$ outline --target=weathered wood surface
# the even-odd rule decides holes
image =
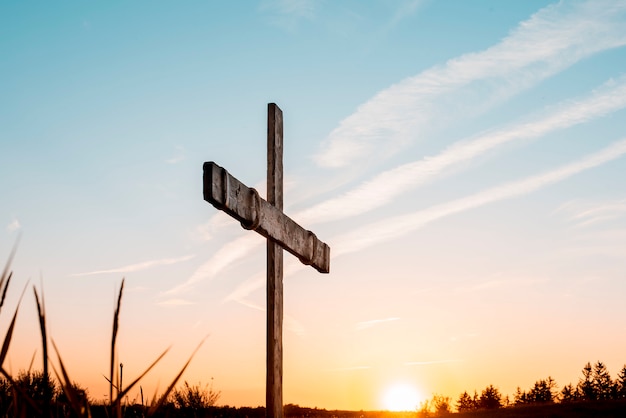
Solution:
[[[286,215],[279,209],[260,197],[255,189],[247,187],[223,168],[213,162],[205,162],[204,167],[204,199],[218,209],[222,210],[241,222],[242,226],[247,229],[252,229],[277,243],[283,248],[299,258],[302,263],[312,266],[322,273],[329,273],[330,248],[327,244],[318,239],[314,233],[302,227]]]
[[[282,112],[277,105],[270,103],[268,107],[267,158],[267,200],[262,199],[255,189],[247,187],[224,169],[213,162],[204,163],[203,191],[205,200],[238,220],[244,228],[256,231],[267,238],[267,321],[266,418],[283,418],[282,377],[283,366],[282,345],[283,303],[283,248],[298,257],[302,263],[312,266],[322,273],[329,273],[330,248],[310,231],[303,228],[282,212],[283,208],[283,125]]]
[[[283,252],[281,246],[271,238],[267,238],[267,265],[266,300],[267,312],[266,343],[266,418],[280,418],[284,417],[282,392],[283,358],[282,329],[283,325]],[[283,207],[283,134],[282,111],[274,104],[269,103],[268,107],[267,134],[267,202],[282,213]]]

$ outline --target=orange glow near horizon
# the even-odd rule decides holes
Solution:
[[[421,395],[415,387],[406,383],[397,383],[387,388],[384,394],[383,401],[384,409],[394,412],[411,411],[416,410],[420,402],[423,400]]]
[[[62,370],[96,402],[110,399],[111,363],[125,387],[141,376],[123,401],[142,402],[164,393],[186,365],[176,387],[212,385],[221,395],[215,405],[241,408],[265,406],[268,320],[267,232],[280,231],[283,252],[280,306],[282,343],[282,403],[335,411],[411,411],[449,399],[452,409],[464,392],[478,396],[492,385],[509,402],[549,376],[559,389],[579,383],[585,363],[603,362],[613,380],[626,372],[626,279],[626,0],[554,0],[494,2],[257,0],[252,8],[233,1],[157,2],[83,2],[80,8],[49,2],[0,2],[2,63],[0,71],[0,272],[0,338],[6,341],[1,367],[13,377],[24,371]],[[268,103],[276,103],[283,112],[282,207],[268,208],[267,203]],[[205,200],[204,164],[212,160],[231,175],[217,175],[218,207]],[[330,247],[330,272],[325,275],[303,262],[322,254],[316,238]],[[267,221],[255,229],[229,214],[236,204],[241,214]],[[305,229],[288,245],[292,221]],[[44,310],[47,341],[42,341],[40,310]]]

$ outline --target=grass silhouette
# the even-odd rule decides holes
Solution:
[[[28,417],[32,416],[51,417],[92,417],[92,406],[86,392],[73,382],[62,359],[54,340],[48,336],[46,321],[44,293],[33,286],[33,292],[36,303],[42,346],[43,360],[42,373],[32,372],[32,362],[27,371],[15,377],[5,369],[4,365],[14,333],[16,321],[23,297],[29,284],[27,283],[20,297],[5,335],[0,352],[0,373],[4,379],[0,379],[0,412],[3,417]],[[167,353],[169,348],[165,350],[137,377],[123,388],[121,378],[116,369],[116,346],[119,328],[124,282],[122,278],[113,317],[109,377],[105,377],[109,383],[109,399],[105,413],[107,417],[124,417],[122,400]],[[156,416],[171,395],[180,379],[206,338],[206,336],[198,345],[164,392],[160,396],[156,396],[144,405],[142,395],[142,404],[132,410],[132,416]],[[6,298],[8,288],[13,276],[11,265],[17,249],[19,238],[10,254],[0,277],[0,315]],[[59,371],[49,362],[49,340],[51,341],[59,367]],[[58,383],[51,379],[49,371],[51,365]],[[189,390],[196,388],[196,395],[200,394],[196,387],[191,387],[187,384]]]
[[[234,408],[227,406],[215,407],[221,392],[213,390],[213,386],[190,385],[186,380],[179,390],[176,386],[207,337],[201,340],[164,392],[144,402],[143,391],[140,386],[141,404],[123,405],[123,400],[169,351],[169,346],[141,373],[127,385],[123,385],[121,363],[118,373],[116,352],[125,280],[122,278],[113,315],[108,376],[103,376],[109,383],[109,396],[107,402],[92,402],[86,390],[72,380],[54,340],[48,335],[43,288],[32,287],[37,309],[43,356],[42,371],[33,370],[34,356],[28,369],[14,376],[5,369],[4,364],[8,354],[22,300],[29,286],[28,281],[21,293],[5,334],[0,351],[0,417],[104,417],[108,418],[137,417],[183,417],[258,418],[265,417],[265,408]],[[465,418],[519,418],[534,417],[567,418],[600,417],[609,418],[626,417],[626,365],[615,381],[611,380],[603,363],[599,362],[593,368],[589,362],[583,369],[583,378],[577,386],[567,385],[561,393],[556,393],[556,382],[551,378],[540,380],[527,392],[519,390],[514,403],[502,404],[498,389],[489,385],[494,403],[489,407],[475,394],[473,398],[465,392],[457,402],[456,408],[462,412],[450,412],[455,409],[450,398],[437,395],[412,412],[362,411],[342,411],[300,407],[292,404],[284,405],[285,417],[330,418],[410,418],[452,416],[461,416]],[[0,276],[0,316],[5,303],[8,289],[13,277],[11,267],[19,239],[11,251]],[[596,397],[590,395],[596,376],[603,377],[611,384],[612,398],[604,397],[598,388]],[[57,368],[49,359],[49,341],[56,357]],[[468,407],[462,409],[460,399],[467,401]],[[564,395],[566,387],[570,393],[569,397]],[[52,368],[56,380],[49,375]]]

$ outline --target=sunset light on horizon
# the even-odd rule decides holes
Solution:
[[[203,339],[181,381],[211,386],[220,393],[218,405],[265,406],[266,239],[203,200],[203,163],[213,161],[265,198],[267,105],[276,102],[284,116],[284,213],[330,246],[330,274],[322,274],[284,251],[283,403],[328,409],[414,411],[436,394],[456,400],[492,385],[507,397],[549,376],[561,387],[578,384],[584,364],[602,361],[614,378],[626,363],[626,2],[618,0],[576,1],[415,0],[383,1],[261,0],[234,2],[2,2],[0,14],[0,263],[5,261],[18,241],[9,289],[0,316],[0,334],[4,337],[25,288],[4,368],[14,373],[43,364],[34,286],[45,299],[47,328],[72,378],[99,400],[107,399],[112,322],[120,284],[125,279],[116,352],[128,382],[137,377],[169,346],[169,353],[140,381],[147,398],[164,391]],[[139,385],[128,396],[131,402],[141,397]]]

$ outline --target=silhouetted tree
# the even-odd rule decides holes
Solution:
[[[472,398],[474,405],[474,409],[478,409],[479,407],[479,398],[478,394],[476,390],[474,390],[474,393]]]
[[[618,399],[622,399],[626,398],[626,365],[624,365],[620,372],[619,371],[618,376],[615,383],[616,391],[616,396],[614,396]]]
[[[425,417],[423,418],[434,416],[438,417],[445,416],[451,413],[451,409],[450,405],[451,399],[448,397],[442,395],[434,394],[430,400],[426,400],[420,403],[417,413],[417,417]]]
[[[588,401],[597,399],[597,395],[594,384],[593,379],[593,370],[591,365],[589,361],[583,368],[582,372],[583,378],[579,380],[578,386],[578,390],[582,399]]]
[[[555,391],[556,387],[556,383],[553,378],[549,376],[547,379],[540,380],[535,383],[533,388],[529,391],[528,396],[528,401],[531,403],[549,403],[554,402],[556,395]]]
[[[605,365],[599,360],[594,366],[593,371],[593,385],[595,393],[596,399],[603,400],[611,399],[613,390],[613,383],[610,375]]]
[[[474,400],[466,391],[462,393],[457,401],[457,411],[459,412],[463,412],[470,411],[476,409],[476,404]]]
[[[490,385],[483,390],[479,399],[478,404],[480,408],[489,409],[494,409],[502,407],[501,400],[501,395],[498,389],[493,386],[494,385]]]
[[[519,386],[518,386],[515,393],[514,398],[514,405],[523,405],[529,403],[528,399],[528,395],[524,390],[523,392]]]
[[[431,405],[435,412],[437,416],[445,415],[451,413],[450,403],[451,399],[447,397],[440,395],[435,394],[432,399]]]
[[[417,416],[421,418],[427,418],[431,416],[431,405],[430,400],[427,399],[421,402],[417,412]]]
[[[572,385],[571,383],[565,386],[564,386],[560,393],[561,397],[561,402],[563,403],[572,402],[578,400],[579,397],[578,392]]]

